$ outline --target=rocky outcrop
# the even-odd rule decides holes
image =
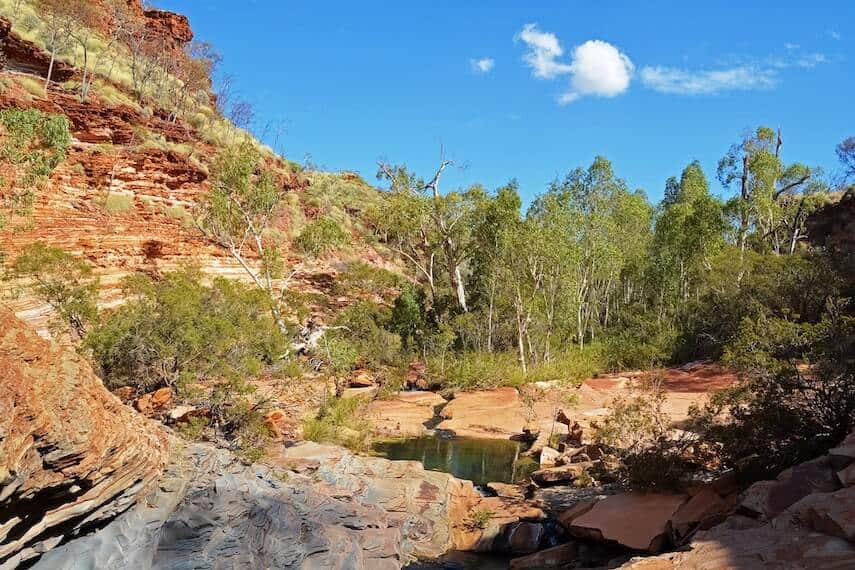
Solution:
[[[851,281],[855,280],[855,188],[850,188],[837,202],[827,205],[813,213],[806,220],[809,241],[813,244],[825,248],[829,254],[829,258]]]
[[[4,69],[46,77],[50,63],[50,56],[33,43],[22,39],[12,32],[12,23],[7,19],[0,16],[0,63],[0,72]],[[55,60],[52,72],[52,80],[59,82],[64,82],[75,76],[75,67]]]
[[[352,501],[344,494],[337,496],[326,493],[308,477],[262,466],[244,466],[228,452],[197,443],[182,451],[170,465],[158,488],[146,501],[94,535],[71,542],[46,554],[35,567],[49,569],[119,568],[173,569],[182,567],[225,568],[308,568],[378,570],[401,568],[405,563],[403,530],[394,517],[377,506]]]
[[[379,458],[356,456],[339,447],[309,443],[303,443],[286,449],[270,460],[284,469],[304,471],[311,474],[311,478],[318,483],[316,488],[331,496],[340,498],[352,503],[379,507],[388,513],[390,523],[401,529],[404,541],[403,554],[431,558],[438,557],[451,549],[455,541],[455,522],[464,520],[472,505],[481,499],[470,482],[458,480],[448,474],[425,470],[420,463],[413,461],[391,461]]]
[[[518,391],[513,388],[498,388],[493,390],[459,393],[441,412],[443,421],[437,425],[437,429],[451,432],[459,437],[474,437],[507,439],[522,432],[526,426],[526,419],[523,413],[522,404]]]
[[[633,560],[624,566],[636,570],[716,570],[720,568],[805,568],[842,569],[855,567],[855,486],[836,475],[855,463],[855,432],[827,455],[785,471],[776,480],[756,482],[742,494],[739,506],[722,523],[698,532],[683,550],[650,558]]]
[[[372,419],[372,424],[376,433],[383,436],[392,437],[417,437],[427,434],[428,426],[435,417],[436,409],[446,404],[446,400],[436,393],[424,391],[404,391],[391,398],[372,401],[368,409]]]
[[[0,309],[0,469],[0,568],[11,568],[76,535],[105,524],[144,497],[160,476],[169,454],[169,439],[162,429],[125,406],[106,390],[85,361],[72,350],[49,344],[5,309]]]

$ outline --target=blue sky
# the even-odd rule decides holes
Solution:
[[[837,168],[834,146],[847,136],[855,136],[854,2],[642,1],[436,1],[210,0],[158,0],[156,5],[188,15],[197,38],[212,42],[224,56],[223,71],[234,76],[236,91],[256,108],[256,131],[272,120],[285,126],[281,144],[287,157],[301,163],[308,154],[315,165],[330,170],[356,170],[373,183],[378,157],[405,164],[427,177],[438,162],[440,147],[466,169],[453,169],[444,180],[446,190],[479,182],[492,189],[516,177],[526,201],[544,190],[549,181],[601,154],[612,160],[618,174],[656,200],[661,198],[665,179],[698,158],[712,182],[717,160],[747,129],[762,124],[784,129],[784,159],[824,167],[831,175]]]

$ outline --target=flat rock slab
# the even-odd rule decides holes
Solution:
[[[436,408],[446,403],[445,399],[435,393],[427,391],[405,391],[399,393],[391,399],[373,401],[368,408],[372,418],[375,432],[380,435],[392,437],[418,437],[426,434],[428,430],[427,425],[435,416]]]
[[[608,497],[596,503],[589,511],[574,519],[569,529],[571,534],[613,541],[632,549],[655,552],[661,549],[669,522],[675,513],[686,500],[688,496],[680,494],[654,494],[628,493]]]
[[[460,437],[507,439],[514,435],[522,433],[527,424],[518,390],[512,388],[499,388],[497,389],[460,393],[444,408],[441,415],[444,419],[436,428],[449,431]]]

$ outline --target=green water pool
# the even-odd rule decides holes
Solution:
[[[423,437],[378,441],[373,446],[374,452],[383,457],[394,460],[414,460],[422,462],[427,469],[450,473],[456,477],[470,480],[477,484],[492,482],[512,483],[520,481],[538,468],[537,463],[521,454],[525,449],[522,443],[508,440],[453,438],[427,436]]]

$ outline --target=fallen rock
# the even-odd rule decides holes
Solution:
[[[529,476],[535,483],[542,486],[546,486],[560,484],[570,484],[590,466],[590,463],[576,463],[555,467],[537,470]]]
[[[379,391],[379,386],[367,386],[369,387],[348,388],[344,389],[341,394],[341,397],[345,399],[354,398],[362,398],[368,400],[373,400]]]
[[[508,546],[508,551],[513,554],[527,554],[535,552],[539,550],[545,538],[545,530],[544,525],[538,523],[526,522],[520,522],[509,525],[504,532]]]
[[[591,510],[603,497],[590,497],[592,498],[583,499],[578,501],[562,512],[558,516],[559,522],[568,530],[572,525],[574,520]]]
[[[550,447],[546,446],[541,450],[540,454],[540,458],[539,462],[541,467],[554,467],[558,462],[562,455],[560,452]]]
[[[150,417],[162,412],[172,405],[174,395],[171,388],[164,387],[142,396],[135,401],[134,405],[139,412],[146,416]]]
[[[523,557],[511,559],[509,569],[512,570],[534,570],[567,569],[574,568],[579,555],[579,544],[574,542],[570,542],[557,546]]]
[[[748,488],[741,498],[739,505],[740,510],[765,520],[770,520],[807,495],[814,493],[825,493],[837,490],[840,486],[828,455],[793,467],[781,473],[775,481],[761,481]]]
[[[491,482],[487,484],[487,488],[496,493],[497,497],[512,499],[522,501],[526,499],[526,488],[520,485],[495,482]]]
[[[667,544],[669,523],[674,514],[687,499],[687,495],[677,494],[661,494],[627,493],[607,497],[598,502],[587,512],[573,519],[568,529],[571,534],[580,538],[614,541],[628,548],[657,553]]]
[[[376,383],[375,378],[366,370],[357,370],[352,373],[348,380],[349,387],[354,388],[360,388],[373,387]]]
[[[847,540],[855,544],[855,488],[850,487],[831,493],[818,493],[807,496],[779,516],[806,524],[815,531]]]
[[[673,516],[671,520],[672,528],[678,537],[683,537],[696,527],[715,519],[722,520],[731,505],[724,500],[711,488],[706,488],[691,496],[688,501],[681,506]]]

